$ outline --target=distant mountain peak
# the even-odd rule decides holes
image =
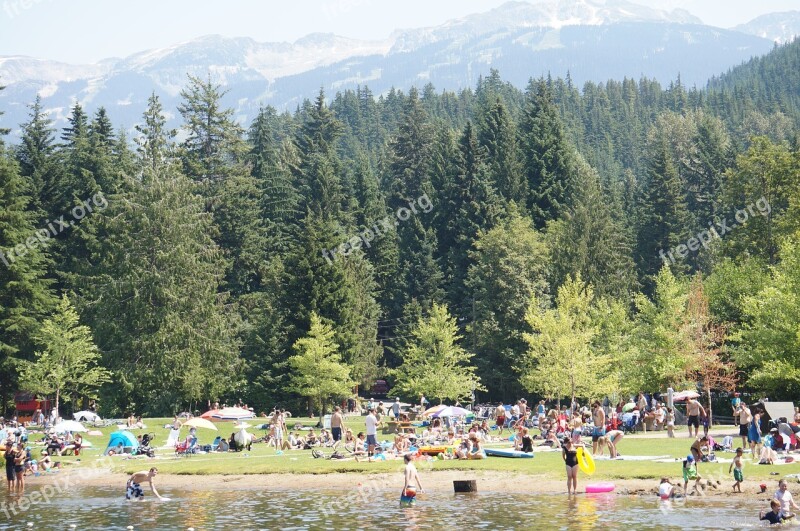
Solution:
[[[789,42],[800,35],[800,11],[796,11],[779,12],[762,15],[744,24],[731,28],[734,30],[768,39],[778,43],[784,43]]]

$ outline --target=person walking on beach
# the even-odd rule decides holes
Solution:
[[[562,457],[565,463],[567,477],[568,495],[577,494],[577,478],[578,468],[577,447],[570,438],[565,438],[562,448]]]
[[[687,494],[688,481],[692,480],[696,481],[694,487],[696,492],[702,478],[698,473],[696,463],[693,455],[689,454],[683,462],[682,474],[684,482],[683,486],[684,496],[688,495]]]
[[[687,423],[690,438],[699,436],[700,416],[705,416],[706,412],[699,402],[694,398],[692,398],[687,401]],[[692,431],[692,425],[695,429],[693,435]]]
[[[5,442],[5,452],[4,456],[5,460],[5,465],[8,487],[9,493],[16,487],[16,476],[15,467],[16,453],[12,442],[10,439]]]
[[[404,456],[405,469],[404,467],[404,485],[401,491],[401,503],[409,505],[413,504],[417,493],[416,489],[418,488],[420,492],[424,492],[424,489],[421,484],[417,470],[413,462],[413,455],[407,452]]]
[[[502,436],[503,430],[506,420],[506,411],[504,407],[502,401],[497,407],[495,411],[496,425],[499,429],[499,435]]]
[[[733,491],[741,493],[741,484],[744,478],[743,475],[743,449],[740,447],[736,449],[736,455],[733,460],[729,468],[729,474],[732,470],[735,481],[735,483],[733,486]]]
[[[368,407],[368,414],[365,420],[368,451],[368,460],[371,460],[377,443],[377,428],[379,423],[374,412],[374,407]]]
[[[143,471],[137,472],[131,475],[126,484],[126,500],[140,500],[144,498],[144,492],[140,485],[145,481],[148,482],[151,490],[158,499],[165,500],[158,492],[155,487],[153,480],[158,471],[157,468],[153,467],[148,471]]]

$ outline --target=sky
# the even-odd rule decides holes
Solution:
[[[130,0],[126,2],[106,0],[0,0],[0,55],[24,55],[73,63],[90,63],[111,57],[123,57],[142,50],[164,47],[208,34],[250,37],[258,41],[293,41],[312,32],[325,32],[353,38],[373,40],[385,39],[395,30],[439,25],[450,19],[485,11],[503,4],[507,0],[294,0],[289,2],[264,0]],[[799,0],[632,0],[636,3],[662,9],[683,8],[703,20],[706,24],[727,28],[750,20],[764,13],[800,9]]]

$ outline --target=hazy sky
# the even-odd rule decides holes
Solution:
[[[251,37],[260,41],[293,41],[311,32],[330,32],[359,39],[384,39],[395,29],[438,25],[449,19],[487,10],[503,4],[506,0],[409,0],[397,1],[375,0],[295,0],[288,2],[245,0],[130,0],[126,2],[103,0],[0,0],[0,55],[26,55],[75,63],[93,62],[108,57],[120,57],[145,49],[162,47],[209,34]],[[683,8],[702,19],[705,23],[726,28],[748,21],[761,14],[800,8],[798,0],[632,0],[637,3],[665,9]]]

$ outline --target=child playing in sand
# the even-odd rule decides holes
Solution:
[[[735,484],[733,486],[733,491],[741,493],[741,484],[743,481],[743,464],[742,460],[743,454],[743,449],[740,447],[736,449],[736,455],[733,460],[729,468],[729,474],[733,469],[733,475],[735,480]]]
[[[683,488],[684,492],[684,497],[687,493],[687,489],[689,480],[695,480],[694,490],[697,491],[700,483],[701,477],[698,473],[696,463],[694,457],[691,455],[687,455],[687,459],[683,461],[683,470],[682,468],[684,484]]]

